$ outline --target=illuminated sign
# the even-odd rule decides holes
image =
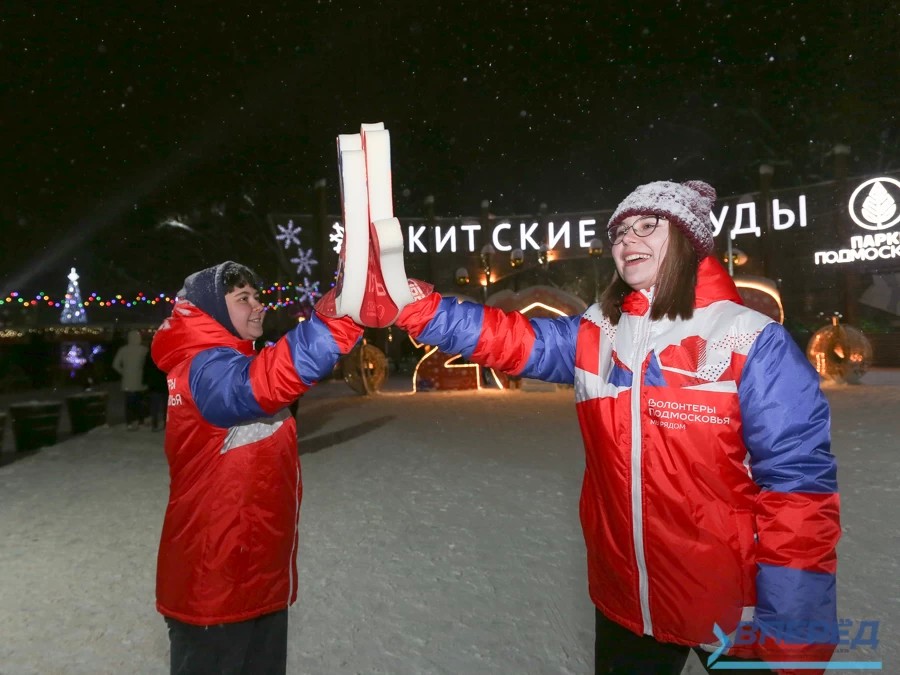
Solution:
[[[508,252],[514,249],[540,251],[545,244],[548,249],[570,249],[576,247],[588,251],[592,239],[598,237],[597,226],[598,220],[594,217],[580,217],[576,219],[550,220],[543,224],[536,221],[528,222],[522,221],[515,224],[510,220],[499,221],[488,233],[489,241],[497,252]],[[481,248],[478,242],[483,226],[478,222],[469,222],[463,220],[458,223],[442,223],[434,225],[434,253],[447,252],[451,253],[464,252],[473,253]],[[406,248],[406,253],[428,253],[429,238],[426,233],[430,227],[424,223],[404,224]],[[343,235],[340,223],[334,221],[330,238],[335,244],[335,251],[339,250]]]
[[[848,212],[855,223],[863,229],[877,232],[873,234],[858,235],[850,237],[850,248],[815,252],[814,257],[815,264],[837,264],[864,261],[887,260],[900,258],[900,231],[888,232],[882,231],[892,227],[900,221],[897,204],[900,199],[900,182],[890,177],[878,177],[863,182],[853,191],[848,204]]]
[[[549,215],[545,221],[527,220],[510,217],[503,218],[490,228],[485,228],[479,221],[463,218],[456,222],[441,220],[433,225],[401,219],[407,254],[478,252],[484,243],[490,243],[496,252],[510,252],[516,249],[523,251],[540,251],[545,247],[550,251],[580,249],[587,255],[592,239],[605,236],[605,225],[609,217],[608,212],[602,216],[589,213]],[[714,236],[718,236],[723,230],[727,230],[731,239],[748,234],[762,236],[756,202],[726,204],[710,214]],[[806,195],[799,195],[795,204],[777,198],[770,201],[772,230],[783,231],[795,226],[804,228],[808,225]],[[343,236],[343,229],[340,221],[333,221],[329,238],[335,251],[339,252]]]
[[[418,219],[401,219],[407,254],[447,253],[478,253],[485,244],[490,244],[496,252],[527,251],[556,251],[573,250],[588,253],[592,239],[605,236],[605,225],[611,211],[549,214],[543,218],[508,216],[492,219],[489,225],[474,217],[462,217],[458,219],[440,218],[431,223]],[[714,238],[724,233],[732,240],[749,234],[761,238],[766,222],[772,234],[809,226],[807,194],[797,194],[789,198],[781,197],[773,198],[764,204],[758,202],[751,196],[726,201],[710,212]],[[883,232],[900,222],[900,180],[889,177],[879,177],[864,181],[853,192],[848,207],[849,215],[859,227],[872,232]],[[862,240],[849,248],[833,252],[822,251],[818,264],[900,257],[900,253],[888,251],[858,252],[865,249],[890,245],[893,239]],[[343,236],[343,227],[336,219],[332,224],[329,240],[334,250],[339,252]]]

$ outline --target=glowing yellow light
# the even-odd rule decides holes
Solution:
[[[476,378],[476,386],[477,390],[482,390],[482,365],[475,363],[453,363],[463,357],[460,355],[453,355],[443,365],[444,368],[470,368],[474,369]],[[416,365],[412,378],[413,393],[417,392],[417,374],[420,367],[424,362],[438,351],[438,347],[430,347]],[[499,390],[504,388],[496,373],[493,369],[487,368]],[[408,337],[416,349],[429,347],[422,343],[418,343],[412,336]]]
[[[437,347],[431,347],[421,359],[417,362],[413,375],[413,392],[417,392],[417,373],[419,368],[425,360],[437,351]],[[409,338],[412,343],[417,349],[426,346],[423,344],[418,344],[410,335]]]
[[[766,284],[753,280],[735,278],[734,281],[736,286],[740,288],[747,288],[760,291],[768,295],[774,299],[779,309],[779,323],[784,323],[784,311],[780,296],[776,289]]]
[[[568,314],[554,307],[536,301],[521,310],[519,310],[521,314],[525,314],[529,311],[533,309],[538,308],[543,309],[556,314],[560,316],[568,316]]]

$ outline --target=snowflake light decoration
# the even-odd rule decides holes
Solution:
[[[323,295],[319,289],[319,281],[310,283],[309,278],[313,273],[313,267],[319,264],[314,258],[313,248],[304,249],[301,240],[302,227],[294,224],[293,219],[289,219],[286,225],[277,225],[279,233],[274,236],[277,241],[284,244],[286,250],[296,246],[294,257],[289,258],[289,262],[296,266],[296,275],[304,280],[294,284],[295,294],[295,301],[302,306],[301,312],[311,312],[314,304]]]
[[[313,253],[312,249],[309,249],[304,252],[301,248],[298,248],[297,257],[291,258],[290,262],[296,265],[296,271],[298,275],[304,274],[308,275],[312,273],[311,267],[319,263],[313,257]]]
[[[280,234],[276,235],[276,239],[284,243],[284,248],[288,249],[291,244],[295,245],[299,247],[301,244],[299,236],[302,231],[302,227],[294,225],[293,220],[289,220],[287,226],[277,225]]]
[[[319,289],[320,282],[316,281],[311,283],[308,278],[304,277],[303,284],[297,284],[295,287],[297,291],[297,298],[299,303],[307,302],[312,306],[322,295]]]
[[[332,226],[332,233],[329,234],[329,241],[334,242],[333,251],[339,254],[344,238],[344,230],[343,225],[339,222],[335,222]]]

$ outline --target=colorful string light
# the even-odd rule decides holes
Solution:
[[[288,282],[286,283],[276,283],[261,291],[266,309],[271,310],[302,304],[309,301],[312,290],[318,296],[318,282],[296,283]],[[147,305],[174,304],[176,297],[164,294],[147,294],[139,291],[133,298],[118,294],[106,298],[95,292],[93,292],[82,300],[82,307],[108,308],[115,307],[136,308]],[[65,307],[66,299],[55,299],[45,292],[39,292],[31,299],[26,299],[19,291],[12,291],[4,298],[0,297],[0,306],[10,305],[28,308],[43,306],[59,309]],[[267,299],[267,296],[277,296],[273,299]]]

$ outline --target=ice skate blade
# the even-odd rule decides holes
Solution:
[[[369,238],[368,193],[366,183],[365,157],[358,135],[340,135],[338,139],[338,153],[341,184],[344,236],[340,256],[336,283],[335,308],[338,316],[347,315],[359,322],[361,318],[362,303],[365,297],[370,243]]]

